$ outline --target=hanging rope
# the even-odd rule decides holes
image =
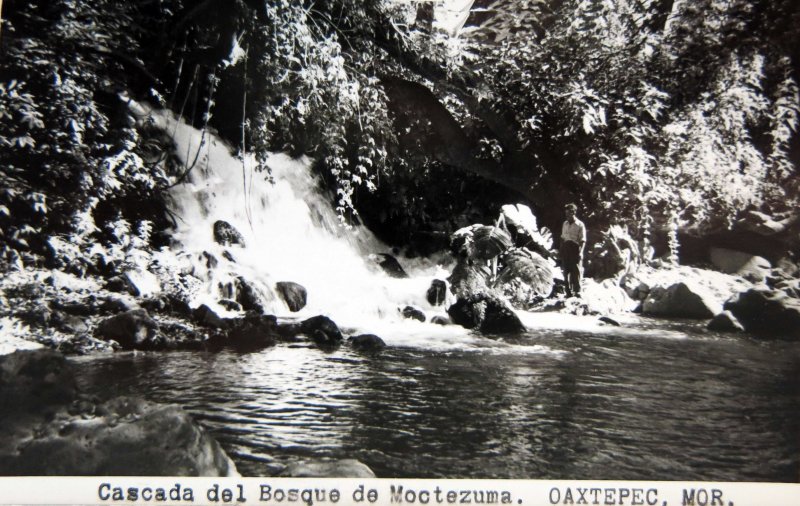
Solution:
[[[247,168],[246,128],[246,113],[247,91],[247,70],[248,54],[249,48],[246,46],[244,57],[243,95],[243,100],[241,128],[242,134],[241,142],[242,146],[242,166],[243,188],[245,200],[245,214],[252,231],[253,228],[251,208],[250,205],[250,193],[247,182],[247,177],[248,173]],[[252,173],[250,176],[252,186]]]

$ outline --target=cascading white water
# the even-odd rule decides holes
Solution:
[[[238,275],[247,280],[261,293],[266,310],[275,315],[304,317],[319,314],[329,315],[341,325],[369,331],[403,319],[399,310],[410,304],[431,315],[444,312],[443,307],[432,307],[424,297],[433,278],[447,276],[446,270],[439,266],[418,261],[403,265],[411,276],[406,279],[392,278],[367,257],[372,253],[386,253],[389,249],[364,227],[342,228],[328,199],[319,189],[307,158],[293,159],[283,154],[270,155],[268,162],[274,183],[267,181],[267,174],[253,170],[255,163],[251,157],[244,161],[233,156],[228,146],[211,134],[205,134],[175,118],[171,113],[155,110],[145,111],[141,104],[133,104],[134,111],[141,116],[146,115],[175,140],[177,153],[184,163],[196,161],[185,183],[176,186],[171,193],[178,222],[174,237],[193,263],[194,274],[205,281],[205,286],[196,295],[193,305],[206,304],[224,313],[224,309],[216,303],[227,295],[220,288],[231,284]],[[298,313],[291,313],[281,298],[275,295],[274,286],[278,281],[292,281],[304,286],[308,293],[308,305]],[[213,223],[221,219],[234,226],[244,236],[245,246],[222,246],[213,240]],[[209,253],[217,260],[216,266],[210,269],[204,252]],[[224,251],[229,252],[234,261],[225,258]]]

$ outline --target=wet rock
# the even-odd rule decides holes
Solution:
[[[437,279],[434,279],[431,283],[431,285],[427,291],[426,296],[427,300],[431,305],[435,306],[442,305],[445,301],[447,293],[447,286],[445,281]]]
[[[744,330],[744,328],[741,324],[731,312],[727,310],[725,310],[714,317],[709,323],[707,327],[709,330],[725,332],[739,332]]]
[[[250,315],[243,318],[229,321],[230,330],[228,331],[226,344],[241,349],[251,350],[274,346],[277,342],[280,336],[276,317],[271,315]]]
[[[320,348],[332,348],[338,346],[343,341],[343,336],[336,323],[326,316],[318,315],[297,323],[289,323],[278,326],[278,331],[283,338],[290,338],[299,335],[304,335],[310,337]]]
[[[373,334],[360,334],[362,335],[353,336],[348,339],[348,341],[353,348],[360,351],[365,351],[369,352],[383,350],[386,346],[385,342],[379,337]]]
[[[220,299],[217,303],[222,307],[229,311],[243,311],[242,305],[237,302],[233,300],[227,299]]]
[[[279,295],[284,301],[292,312],[300,311],[307,304],[307,291],[303,286],[297,283],[285,281],[276,283],[276,289]]]
[[[800,300],[792,298],[782,291],[763,288],[753,288],[737,295],[725,303],[724,309],[729,310],[744,327],[746,331],[762,337],[786,338],[792,340],[800,340]]]
[[[284,477],[307,478],[376,478],[375,474],[368,466],[354,459],[341,459],[343,460],[323,461],[303,461],[289,465],[280,475]]]
[[[710,257],[712,264],[722,272],[726,273],[739,275],[752,282],[757,283],[762,282],[769,274],[772,267],[769,261],[762,257],[734,250],[722,248],[710,248]]]
[[[246,311],[254,311],[260,313],[264,313],[264,307],[261,301],[262,299],[258,290],[249,282],[241,276],[236,278],[236,300],[242,307]]]
[[[217,267],[219,263],[218,259],[212,254],[204,250],[202,253],[203,258],[205,258],[205,264],[208,269],[213,269]]]
[[[451,305],[447,311],[453,322],[469,329],[476,328],[483,333],[499,334],[523,332],[525,328],[519,318],[511,307],[501,299],[493,295],[483,293],[465,297],[459,297],[455,304]]]
[[[119,343],[122,349],[129,350],[137,349],[141,350],[164,349],[167,345],[159,331],[158,325],[148,314],[144,309],[135,309],[108,318],[100,322],[95,331],[95,337],[107,340],[112,339]]]
[[[131,397],[121,397],[98,406],[93,410],[84,406],[86,412],[71,417],[67,411],[52,422],[40,428],[32,439],[18,446],[16,453],[4,456],[0,461],[0,473],[22,475],[101,475],[124,476],[138,475],[161,476],[236,476],[235,465],[215,441],[178,406],[157,404]]]
[[[245,246],[245,242],[243,236],[237,229],[227,222],[223,220],[219,220],[214,223],[213,228],[214,238],[215,242],[224,246],[237,245]]]
[[[683,282],[678,282],[666,288],[659,286],[652,289],[643,304],[643,313],[654,316],[700,319],[712,318],[722,310],[719,304],[711,293],[703,287]]]
[[[227,328],[227,321],[221,317],[208,306],[204,304],[202,304],[194,310],[192,316],[194,321],[204,326],[219,329],[223,329]]]
[[[394,256],[393,255],[380,253],[382,254],[374,254],[369,256],[369,258],[380,266],[390,277],[399,278],[408,278],[408,275]]]
[[[613,326],[617,326],[617,327],[621,326],[620,323],[613,319],[609,317],[605,316],[602,316],[598,318],[598,320],[604,323],[606,323]]]
[[[426,318],[425,313],[420,310],[412,306],[406,306],[401,312],[404,318],[416,320],[422,322],[426,322]]]
[[[432,316],[431,323],[439,325],[448,325],[452,323],[450,319],[446,317],[440,315]]]

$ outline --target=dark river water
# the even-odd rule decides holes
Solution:
[[[777,481],[796,482],[800,476],[800,345],[713,334],[689,324],[640,321],[622,330],[538,330],[506,343],[471,336],[446,348],[428,345],[423,334],[374,356],[361,355],[345,347],[332,353],[301,345],[283,345],[252,353],[220,352],[126,353],[105,357],[77,358],[81,388],[104,398],[134,393],[155,401],[179,403],[216,436],[244,476],[273,476],[291,462],[311,458],[355,458],[367,464],[380,477]]]

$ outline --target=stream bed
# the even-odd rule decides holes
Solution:
[[[331,353],[303,344],[283,344],[252,353],[220,352],[121,353],[75,359],[80,388],[102,398],[130,394],[183,406],[218,439],[244,476],[272,476],[294,461],[312,458],[355,458],[370,466],[378,477],[763,481],[797,481],[800,473],[800,347],[792,343],[713,334],[692,323],[643,320],[618,328],[533,329],[525,335],[499,341],[460,332],[442,347],[440,335],[425,336],[426,324],[419,324],[413,338],[394,339],[384,334],[389,347],[378,355],[363,355],[345,346]]]

